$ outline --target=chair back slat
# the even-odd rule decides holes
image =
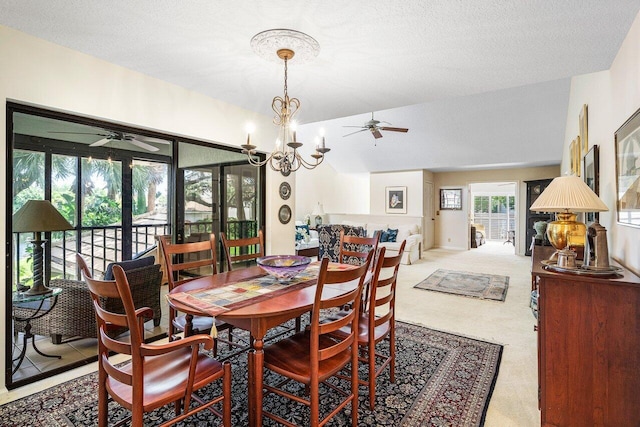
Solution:
[[[385,256],[386,252],[384,247],[380,248],[372,281],[369,286],[369,293],[367,300],[366,314],[368,317],[369,337],[374,336],[374,328],[387,322],[391,322],[395,321],[394,313],[395,309],[395,300],[397,277],[401,259],[406,245],[406,240],[402,242],[397,255]],[[383,277],[381,277],[383,270],[387,274]]]
[[[217,273],[217,254],[215,236],[212,232],[208,240],[204,241],[180,243],[172,244],[167,236],[161,236],[160,240],[165,260],[170,291],[176,286],[200,276]],[[203,267],[208,267],[204,272]]]
[[[353,352],[358,350],[355,344],[355,333],[351,333],[339,338],[333,337],[332,333],[346,326],[350,326],[354,332],[358,330],[357,325],[360,307],[359,303],[370,263],[373,257],[373,252],[369,252],[366,257],[366,261],[361,265],[348,269],[329,269],[329,262],[326,258],[322,260],[317,283],[313,309],[311,315],[310,333],[311,339],[311,364],[318,363],[346,350],[351,347]],[[320,341],[322,336],[332,336],[331,340],[333,344],[320,348]],[[338,315],[332,315],[330,320],[323,314],[338,311]],[[338,309],[348,304],[354,309],[346,311]],[[339,296],[334,296],[337,291]]]
[[[234,239],[228,239],[223,231],[220,234],[220,238],[225,251],[225,256],[227,264],[227,268],[230,272],[233,268],[233,264],[254,260],[265,255],[263,230],[259,230],[257,236],[253,237]]]
[[[340,237],[338,261],[342,263],[360,265],[365,261],[370,252],[376,252],[379,240],[379,231],[376,231],[372,237],[363,237],[348,235],[344,233],[344,230],[340,230]]]

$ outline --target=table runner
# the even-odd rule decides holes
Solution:
[[[220,287],[194,290],[170,294],[166,297],[197,309],[213,317],[225,312],[263,301],[288,292],[310,286],[316,283],[319,272],[319,263],[315,262],[288,283],[281,283],[274,277],[266,275],[227,284]],[[346,269],[355,267],[343,264],[330,263],[328,268],[331,270]]]

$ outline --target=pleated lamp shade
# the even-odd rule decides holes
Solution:
[[[530,208],[531,211],[542,212],[594,212],[609,211],[608,207],[602,201],[583,180],[575,176],[568,176],[556,177],[535,201]]]

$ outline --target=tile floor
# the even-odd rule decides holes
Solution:
[[[501,242],[490,242],[478,248],[467,251],[457,251],[436,249],[425,252],[421,260],[410,266],[402,266],[399,275],[397,298],[397,320],[420,324],[435,329],[501,344],[504,348],[498,379],[492,397],[486,419],[486,426],[513,426],[524,427],[540,425],[540,414],[537,407],[537,368],[536,335],[532,328],[535,321],[529,307],[531,258],[514,255],[514,246]],[[422,290],[412,287],[438,268],[504,275],[511,277],[505,302],[486,301]],[[96,369],[96,363],[91,363],[69,372],[28,385],[0,395],[0,404],[25,396],[77,376],[83,375]],[[69,343],[64,347],[51,345],[50,340],[43,338],[37,344],[48,353],[60,352],[65,359],[95,352],[91,340],[82,340]],[[57,363],[56,359],[41,360],[37,356],[29,355],[30,362],[41,368]]]

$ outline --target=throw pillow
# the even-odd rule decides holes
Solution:
[[[387,235],[387,242],[396,242],[397,237],[398,233],[398,229],[388,229],[386,233]]]
[[[374,233],[378,233],[379,238],[379,242],[386,242],[387,240],[387,236],[386,231],[382,230],[375,230],[372,236],[376,234]]]
[[[309,226],[307,225],[297,225],[296,228],[296,238],[295,236],[296,241],[300,241],[305,240],[305,236],[309,236]]]
[[[136,259],[112,263],[108,264],[106,269],[104,273],[104,280],[114,280],[113,272],[112,270],[114,265],[120,265],[124,271],[127,271],[135,269],[152,265],[155,263],[155,257],[151,256],[149,257],[144,257]]]

